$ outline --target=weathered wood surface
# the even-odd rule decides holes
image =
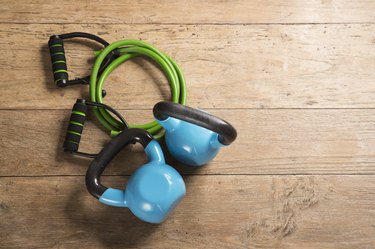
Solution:
[[[185,177],[188,192],[184,200],[165,223],[158,225],[147,224],[138,220],[126,209],[110,207],[101,204],[87,193],[84,184],[84,177],[10,177],[0,178],[0,248],[167,248],[291,248],[374,248],[375,220],[374,204],[375,182],[373,176],[226,176],[193,176]],[[123,177],[105,177],[105,182],[112,186],[122,186],[127,179]]]
[[[76,98],[87,95],[88,87],[75,87],[59,89],[53,84],[49,53],[46,46],[49,36],[53,34],[80,30],[99,34],[109,41],[126,38],[139,38],[149,42],[170,55],[178,62],[185,73],[188,89],[188,101],[190,105],[203,108],[374,108],[375,78],[374,62],[375,54],[375,25],[211,25],[38,25],[0,24],[0,50],[1,54],[0,65],[3,71],[0,83],[1,98],[0,109],[69,109]],[[140,59],[125,64],[110,76],[105,87],[108,93],[106,102],[117,108],[136,109],[152,108],[153,104],[162,99],[170,99],[169,87],[166,80],[160,71],[151,64]],[[67,41],[68,68],[72,76],[82,76],[90,72],[92,60],[92,48]]]
[[[217,24],[254,23],[335,23],[362,22],[375,22],[375,2],[370,0],[360,0],[356,1],[344,0],[326,0],[282,1],[274,0],[264,1],[260,0],[252,1],[241,0],[221,1],[201,1],[197,0],[189,1],[180,0],[174,1],[156,1],[148,0],[139,2],[118,0],[109,2],[97,0],[93,1],[78,1],[70,0],[61,2],[49,0],[17,1],[1,0],[0,5],[0,22],[13,23],[128,23],[213,23]]]
[[[327,109],[307,110],[248,110],[240,109],[232,110],[212,109],[211,113],[224,117],[238,129],[238,138],[233,145],[222,149],[218,156],[208,165],[199,169],[194,169],[180,165],[176,167],[185,174],[375,174],[375,110],[332,110]],[[31,110],[13,111],[0,111],[0,143],[2,159],[0,170],[0,175],[5,176],[30,175],[81,175],[85,173],[90,160],[74,157],[62,151],[62,146],[70,113],[68,110],[35,111]],[[114,162],[105,173],[110,174],[131,174],[137,166],[146,161],[146,157],[140,148],[135,151],[128,147]],[[87,122],[83,135],[80,150],[92,152],[98,152],[109,139],[107,133],[91,122]],[[134,123],[151,121],[151,110],[126,110],[122,111],[129,122]],[[176,165],[175,161],[169,157],[170,164]]]
[[[0,0],[0,93],[0,248],[244,248],[375,248],[375,83],[375,2],[370,0],[348,1],[274,1],[144,1],[18,1]],[[62,152],[61,148],[71,107],[77,97],[87,97],[88,87],[57,88],[53,85],[47,43],[49,35],[82,30],[97,34],[111,42],[119,39],[132,38],[148,41],[175,59],[185,72],[188,88],[188,102],[191,106],[203,108],[230,121],[237,128],[239,135],[234,144],[225,149],[207,166],[195,169],[180,165],[167,155],[168,162],[176,167],[183,175],[187,185],[187,196],[167,221],[159,226],[142,223],[127,210],[102,205],[87,193],[84,184],[84,175],[90,160],[75,158]],[[108,93],[105,102],[120,109],[130,123],[150,121],[152,104],[170,97],[166,79],[153,64],[142,59],[136,59],[112,73],[105,87]],[[118,156],[105,172],[104,183],[121,189],[129,176],[146,158],[139,147],[130,147]],[[89,73],[92,61],[92,47],[67,41],[68,66],[71,78]],[[97,152],[110,137],[95,123],[87,122],[80,150]]]

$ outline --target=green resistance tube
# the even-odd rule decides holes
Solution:
[[[170,85],[172,98],[171,101],[185,105],[187,96],[185,80],[182,72],[177,63],[168,56],[155,48],[151,45],[145,42],[137,40],[121,40],[113,43],[100,51],[94,64],[90,79],[89,93],[90,95],[91,101],[103,103],[102,94],[102,89],[105,81],[112,71],[116,69],[119,65],[132,58],[139,56],[145,56],[156,62],[160,67],[166,76]],[[94,113],[102,125],[110,131],[111,135],[116,135],[121,132],[124,128],[123,124],[109,113],[106,109],[99,107],[94,107]],[[162,132],[162,128],[155,119],[154,121],[144,124],[129,124],[129,128],[138,128],[145,129],[153,135],[155,139],[160,139],[165,134]],[[100,66],[107,55],[111,53],[114,49],[120,53],[119,57],[110,63],[98,78],[98,74]]]

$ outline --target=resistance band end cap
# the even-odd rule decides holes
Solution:
[[[61,80],[60,80],[56,83],[58,87],[66,87],[67,85],[67,80],[63,79]]]
[[[55,38],[60,38],[60,36],[58,35],[52,35],[49,37],[50,39]]]
[[[86,100],[84,99],[78,98],[76,101],[76,103],[80,103],[85,104],[86,102]]]

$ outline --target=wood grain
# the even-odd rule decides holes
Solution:
[[[375,174],[375,110],[237,110],[227,110],[215,109],[210,111],[214,114],[222,117],[229,121],[237,128],[238,138],[233,145],[222,149],[218,156],[208,165],[198,169],[180,165],[168,155],[169,164],[175,165],[185,174]],[[31,175],[84,175],[90,160],[77,158],[63,152],[62,146],[70,113],[68,110],[35,111],[31,110],[21,111],[0,111],[0,142],[2,162],[0,169],[0,175],[4,176]],[[141,149],[137,147],[124,150],[105,173],[111,175],[116,174],[127,175],[134,171],[137,166],[145,162],[146,158]],[[88,122],[83,134],[80,150],[88,152],[98,152],[109,139],[107,134],[93,123]],[[151,110],[126,110],[122,112],[130,123],[143,123],[151,120]]]
[[[294,248],[373,248],[375,244],[375,219],[374,204],[375,182],[372,176],[197,176],[185,177],[188,192],[186,197],[164,224],[154,225],[144,223],[135,218],[127,209],[110,207],[101,204],[85,191],[84,177],[36,177],[0,178],[0,218],[0,247],[5,248],[164,248]],[[127,179],[122,177],[104,178],[108,185],[120,187]]]
[[[356,1],[342,0],[334,1],[330,0],[294,1],[261,0],[251,1],[242,0],[220,1],[201,1],[195,0],[187,2],[182,0],[172,1],[153,1],[149,0],[138,2],[117,0],[109,2],[97,0],[91,1],[77,1],[69,0],[64,2],[35,0],[26,2],[2,0],[0,4],[1,12],[0,22],[15,23],[124,23],[128,24],[135,23],[212,23],[218,24],[235,23],[335,23],[362,22],[375,22],[375,3],[370,0],[362,0]]]
[[[0,108],[7,109],[62,109],[69,109],[76,98],[87,95],[87,87],[73,87],[59,90],[53,83],[49,54],[46,44],[50,34],[80,30],[99,34],[110,41],[126,38],[139,38],[150,42],[173,57],[181,66],[186,76],[188,91],[188,101],[191,106],[208,108],[375,108],[373,97],[375,93],[373,58],[375,58],[375,25],[299,25],[295,26],[269,25],[244,26],[240,25],[209,26],[179,25],[42,25],[18,25],[0,24],[1,36],[5,38],[0,41],[0,51],[3,55],[0,59],[0,65],[3,69],[2,79],[0,85],[2,96],[0,100]],[[108,95],[106,102],[118,108],[140,109],[151,108],[159,99],[170,99],[169,87],[162,73],[152,64],[141,59],[126,64],[112,74],[105,85]],[[68,66],[72,76],[82,76],[88,73],[91,66],[92,52],[88,47],[74,43],[67,43]]]
[[[253,1],[238,0],[222,1],[132,1],[124,0],[102,1],[59,1],[41,0],[19,1],[0,0],[0,92],[0,248],[164,248],[221,248],[238,249],[261,248],[375,248],[375,101],[374,67],[375,49],[375,2],[371,0]],[[174,212],[162,225],[152,225],[141,222],[127,210],[102,205],[86,192],[84,176],[90,160],[74,157],[63,152],[61,148],[71,108],[76,99],[88,96],[88,86],[59,89],[53,84],[47,42],[50,35],[84,30],[112,41],[128,38],[141,39],[151,43],[176,60],[183,70],[187,81],[189,106],[202,108],[231,122],[237,129],[239,136],[233,145],[223,149],[209,165],[196,169],[179,164],[166,151],[167,161],[182,174],[187,186],[187,196]],[[120,111],[130,123],[142,123],[151,120],[151,108],[158,100],[171,98],[165,77],[154,64],[138,57],[112,73],[105,86],[108,94],[104,101]],[[134,170],[148,160],[139,146],[131,146],[116,157],[104,174],[103,180],[106,186],[122,188]],[[89,74],[93,61],[92,49],[101,49],[94,44],[80,41],[65,42],[70,78]],[[80,150],[88,152],[98,152],[110,137],[97,122],[87,122]]]

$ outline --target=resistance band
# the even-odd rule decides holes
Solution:
[[[167,78],[171,88],[172,102],[179,103],[185,105],[187,96],[185,81],[181,70],[174,60],[173,60],[167,55],[161,52],[148,43],[137,40],[120,40],[107,46],[101,51],[100,51],[94,64],[90,80],[89,90],[91,101],[94,102],[103,103],[102,89],[105,81],[112,71],[116,69],[119,65],[132,58],[139,56],[144,56],[156,62],[161,68]],[[101,107],[94,107],[93,110],[100,123],[110,131],[112,135],[116,135],[126,128],[122,122],[115,118],[105,109]],[[162,127],[155,120],[145,124],[129,124],[129,128],[140,128],[146,130],[153,135],[155,139],[161,138],[165,133],[160,132]],[[102,72],[101,67],[103,61],[114,51],[120,56],[108,64]]]
[[[92,40],[97,42],[101,44],[105,47],[109,45],[105,40],[95,35],[87,33],[81,32],[73,32],[59,35],[55,35],[51,36],[48,43],[49,47],[54,76],[54,81],[57,86],[61,87],[65,87],[70,85],[83,84],[88,84],[89,82],[90,76],[86,76],[82,78],[77,78],[73,80],[69,80],[67,65],[63,40],[75,38],[84,38]],[[119,55],[115,53],[118,51],[113,51],[104,59],[102,64],[99,69],[99,75],[103,71],[106,66],[115,58]]]

